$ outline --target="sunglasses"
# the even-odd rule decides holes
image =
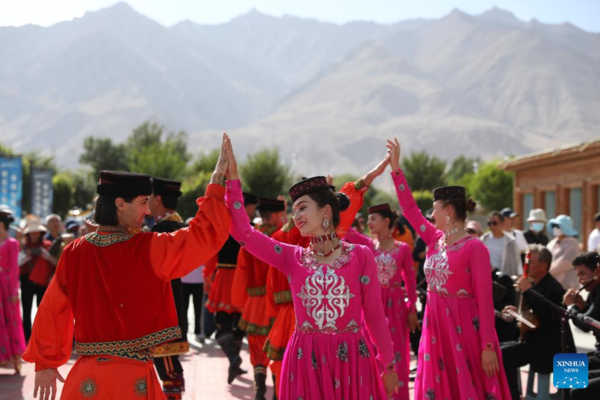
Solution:
[[[478,234],[479,232],[473,229],[469,228],[466,229],[467,234],[472,235]]]
[[[488,221],[487,224],[489,226],[494,226],[498,225],[498,222],[496,221]]]

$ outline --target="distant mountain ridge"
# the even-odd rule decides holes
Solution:
[[[137,125],[148,118],[190,133],[191,149],[216,147],[221,130],[231,131],[242,155],[265,146],[279,146],[285,159],[300,173],[361,172],[380,157],[385,137],[399,136],[408,151],[425,149],[448,160],[462,154],[491,158],[540,150],[597,137],[600,117],[600,34],[585,32],[570,24],[554,25],[520,21],[510,13],[496,8],[474,17],[455,10],[440,20],[411,20],[385,26],[367,21],[338,25],[288,16],[276,19],[254,10],[225,24],[209,26],[186,21],[167,28],[136,12],[124,2],[48,28],[33,26],[0,28],[0,82],[0,141],[24,152],[35,148],[54,153],[63,165],[75,166],[84,136],[107,136],[120,141]]]

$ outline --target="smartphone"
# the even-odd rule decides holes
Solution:
[[[42,255],[41,254],[41,249],[39,248],[34,248],[30,249],[30,251],[31,255],[36,256]]]

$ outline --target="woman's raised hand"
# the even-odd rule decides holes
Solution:
[[[239,176],[237,166],[237,162],[234,153],[231,140],[228,135],[225,135],[225,139],[224,139],[226,150],[225,149],[228,159],[229,163],[228,164],[228,168],[226,176],[228,180],[234,180],[239,179]]]
[[[394,141],[388,140],[387,141],[388,144],[386,146],[390,155],[390,164],[393,171],[399,170],[400,166],[400,158],[401,148],[397,138],[394,138]]]
[[[228,137],[226,133],[223,133],[222,143],[219,156],[213,173],[211,178],[210,183],[215,183],[220,185],[224,185],[225,179],[226,174],[228,170],[229,161],[227,153],[227,143]]]

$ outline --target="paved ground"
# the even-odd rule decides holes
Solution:
[[[249,360],[248,346],[244,345],[242,356],[244,361],[242,367],[249,369],[249,373],[236,380],[232,385],[227,385],[226,376],[228,363],[217,344],[212,340],[207,340],[205,344],[198,343],[190,335],[191,352],[182,357],[185,371],[187,391],[184,396],[184,400],[225,400],[234,399],[253,400],[253,378]],[[0,369],[0,400],[33,400],[34,365],[24,364],[21,376],[15,375],[12,370]],[[583,332],[572,326],[575,339],[579,352],[584,353],[593,349],[595,341],[593,335]],[[78,356],[74,355],[67,365],[60,368],[61,373],[65,378]],[[269,390],[267,399],[271,400],[273,391],[270,374],[267,380]],[[522,369],[522,384],[526,386],[528,366]],[[414,356],[411,362],[413,367],[416,363]],[[411,381],[410,386],[411,399],[413,383]],[[190,321],[194,321],[190,308]],[[193,332],[193,325],[189,330]],[[553,387],[552,392],[557,391]]]
[[[227,385],[226,376],[228,363],[222,355],[221,351],[214,341],[208,340],[205,345],[192,341],[192,347],[191,352],[183,357],[183,361],[186,379],[186,392],[183,400],[192,400],[217,399],[221,400],[237,399],[250,400],[254,399],[253,383],[247,347],[241,352],[244,360],[242,367],[250,370],[248,374],[239,378],[231,385]],[[0,369],[0,400],[28,400],[33,399],[34,365],[24,364],[21,376],[14,375],[12,370]],[[66,376],[78,356],[73,356],[69,363],[59,369],[62,375]],[[267,399],[272,399],[272,380],[269,373],[268,381],[268,394]]]

